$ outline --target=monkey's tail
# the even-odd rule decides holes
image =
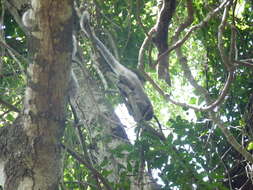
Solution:
[[[90,16],[88,12],[89,11],[84,11],[81,17],[80,23],[81,29],[85,32],[86,36],[92,39],[93,36],[91,35],[93,35],[90,24]]]

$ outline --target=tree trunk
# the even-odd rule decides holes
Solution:
[[[1,128],[0,133],[0,185],[4,184],[4,190],[57,190],[61,172],[61,155],[59,143],[64,131],[65,115],[66,98],[69,76],[70,76],[72,44],[68,42],[72,42],[72,17],[73,5],[71,0],[58,0],[54,1],[44,0],[33,0],[31,4],[34,12],[35,27],[31,30],[31,36],[29,36],[29,53],[31,53],[31,61],[28,70],[28,84],[26,89],[23,114],[20,115],[13,126]]]

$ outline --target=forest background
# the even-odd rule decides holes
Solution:
[[[0,17],[0,188],[7,190],[20,189],[64,189],[92,190],[103,189],[110,190],[125,189],[140,190],[169,189],[230,190],[235,189],[246,190],[253,189],[253,89],[253,1],[249,0],[176,0],[109,0],[105,1],[91,0],[23,0],[1,0]],[[115,72],[94,41],[80,25],[81,18],[85,12],[89,14],[89,24],[92,31],[111,53],[120,64],[129,69],[139,77],[149,100],[145,95],[126,93],[126,89],[133,93],[136,86],[130,84],[121,70]],[[136,110],[140,104],[151,100],[154,116],[151,120],[141,117]],[[75,78],[78,84],[73,87],[72,83]],[[29,19],[24,20],[28,14]]]

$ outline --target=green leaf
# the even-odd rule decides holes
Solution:
[[[195,97],[191,97],[189,103],[192,104],[196,104],[197,100]]]
[[[15,119],[13,115],[12,114],[8,114],[6,117],[6,119],[10,121],[14,121]]]
[[[247,149],[248,151],[253,150],[253,142],[252,141],[248,144]]]

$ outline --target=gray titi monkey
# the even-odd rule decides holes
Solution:
[[[98,38],[93,31],[89,23],[90,21],[88,12],[85,10],[83,14],[82,14],[80,23],[82,31],[87,35],[98,50],[102,55],[112,70],[116,75],[119,81],[117,85],[121,93],[124,97],[128,108],[130,107],[130,112],[134,113],[133,115],[134,119],[138,122],[144,119],[147,121],[153,118],[153,108],[151,103],[148,97],[145,93],[142,85],[139,79],[135,73],[128,69],[118,62],[108,49]]]

